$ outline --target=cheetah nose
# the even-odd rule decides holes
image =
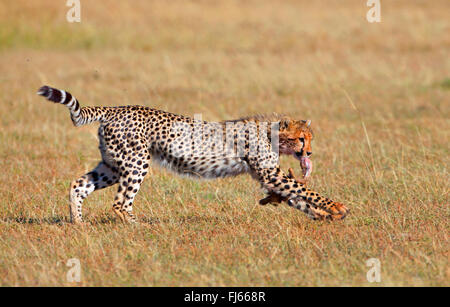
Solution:
[[[296,152],[295,155],[299,158],[303,157],[302,156],[302,152]]]
[[[309,158],[312,154],[312,152],[306,152],[306,153]]]

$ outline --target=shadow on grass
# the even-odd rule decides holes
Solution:
[[[138,218],[138,224],[158,225],[159,224],[176,224],[180,225],[185,224],[208,223],[206,224],[229,223],[236,222],[236,220],[231,221],[230,217],[206,216],[181,216],[174,218],[142,217]],[[56,225],[71,224],[70,218],[67,216],[55,216],[39,218],[35,218],[19,216],[20,217],[7,217],[0,219],[0,222],[5,223],[15,223],[25,225]],[[105,215],[100,217],[87,219],[83,220],[87,224],[95,225],[112,224],[123,224],[116,216]]]
[[[70,221],[68,217],[61,216],[57,216],[40,218],[30,218],[21,216],[19,217],[8,217],[1,219],[1,222],[6,223],[11,223],[40,225],[44,224],[53,225],[61,225],[64,223],[69,223]]]
[[[57,225],[61,226],[64,224],[71,224],[70,217],[66,216],[55,216],[39,218],[32,218],[20,216],[21,217],[8,217],[0,219],[0,222],[5,223],[15,223],[25,225]],[[113,224],[119,221],[114,217],[101,217],[103,218],[86,219],[84,222],[87,224],[97,225],[102,224]]]
[[[215,224],[220,223],[230,223],[234,222],[235,223],[241,219],[237,217],[237,218],[232,219],[228,217],[222,216],[181,216],[174,218],[163,218],[163,219],[156,217],[143,217],[139,219],[139,223],[144,223],[152,225],[159,224],[166,224],[170,223],[174,224],[201,223]]]

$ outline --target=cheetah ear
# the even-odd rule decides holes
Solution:
[[[287,129],[289,125],[290,121],[289,119],[285,118],[284,118],[280,120],[280,129]]]
[[[311,123],[311,120],[307,120],[306,122],[306,126],[309,127],[310,127]]]

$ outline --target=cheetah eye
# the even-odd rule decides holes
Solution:
[[[300,140],[300,142],[304,143],[304,138],[302,137],[298,139]]]

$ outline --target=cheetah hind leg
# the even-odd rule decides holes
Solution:
[[[129,223],[137,223],[136,218],[132,211],[133,211],[133,202],[135,197],[138,192],[143,181],[148,172],[148,166],[149,168],[148,160],[144,160],[142,161],[138,161],[135,165],[127,167],[125,171],[121,172],[118,191],[113,205],[113,211],[115,212],[122,222]]]
[[[69,209],[71,222],[77,224],[82,223],[82,204],[85,198],[94,191],[108,187],[118,182],[118,175],[114,169],[110,167],[102,161],[98,164],[96,168],[72,182],[70,186],[69,201],[70,202]]]
[[[134,197],[129,204],[125,205],[126,200],[129,196],[127,195],[128,187],[128,183],[127,178],[121,177],[117,194],[116,194],[113,205],[113,211],[117,216],[123,223],[135,223],[136,219],[132,212],[132,203]],[[129,210],[128,208],[129,205]]]

